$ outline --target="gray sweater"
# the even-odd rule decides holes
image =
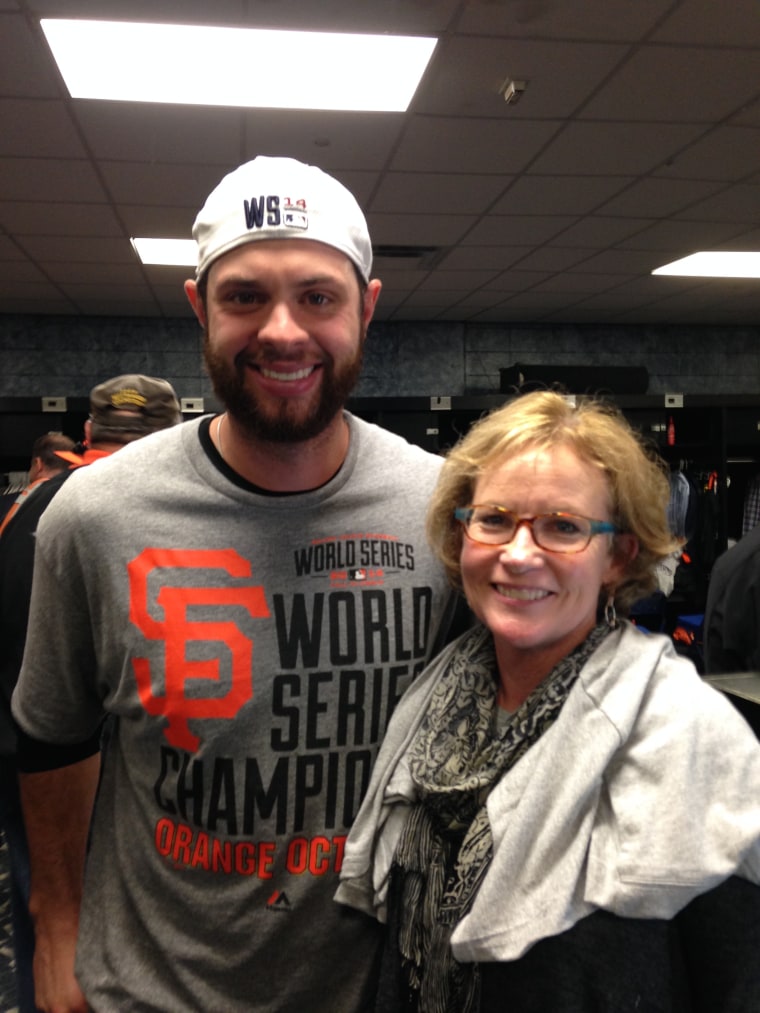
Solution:
[[[735,874],[760,884],[760,743],[729,702],[700,679],[690,662],[678,656],[665,636],[646,634],[626,622],[603,642],[581,671],[558,720],[493,789],[487,804],[494,842],[493,861],[471,909],[454,931],[451,948],[459,961],[507,961],[517,959],[540,939],[558,934],[597,909],[632,918],[671,918],[693,899]],[[348,838],[337,899],[384,918],[388,875],[398,837],[416,793],[404,758],[432,691],[457,643],[446,649],[415,684],[393,716],[364,804]]]

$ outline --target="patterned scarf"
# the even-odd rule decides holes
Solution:
[[[489,866],[492,854],[492,836],[485,803],[492,788],[557,718],[581,667],[611,629],[606,624],[597,626],[580,646],[561,661],[506,722],[497,724],[495,652],[491,632],[480,626],[465,637],[436,689],[410,752],[410,769],[421,799],[414,807],[398,845],[393,872],[398,903],[399,945],[403,979],[410,994],[411,1006],[427,1013],[469,1013],[479,1007],[478,965],[458,963],[451,954],[450,937],[456,925],[468,911]]]

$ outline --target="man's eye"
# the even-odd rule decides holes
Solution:
[[[331,300],[326,294],[317,292],[309,293],[306,298],[308,303],[315,306],[324,306],[329,304]]]
[[[246,289],[244,290],[231,290],[223,292],[219,295],[219,300],[220,304],[228,307],[249,306],[261,301],[260,294]]]

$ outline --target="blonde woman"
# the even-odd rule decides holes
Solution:
[[[729,702],[701,681],[690,661],[676,655],[667,636],[642,632],[623,618],[635,601],[653,590],[655,566],[675,548],[667,523],[668,480],[661,464],[650,456],[620,414],[594,401],[575,404],[553,392],[537,392],[517,399],[474,426],[445,462],[430,508],[428,530],[432,545],[480,622],[437,657],[403,698],[389,727],[365,802],[347,843],[338,899],[374,914],[389,925],[377,1009],[467,1013],[649,1013],[755,1011],[760,1008],[757,949],[760,934],[760,744]]]

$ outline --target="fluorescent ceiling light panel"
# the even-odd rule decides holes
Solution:
[[[148,265],[179,266],[186,266],[195,267],[197,263],[197,245],[194,239],[148,238],[132,238],[131,242],[142,263]]]
[[[702,251],[665,265],[652,271],[656,275],[670,275],[727,278],[760,278],[760,252],[712,251]]]
[[[383,35],[363,35],[63,19],[43,19],[40,23],[72,98],[248,107],[380,111],[406,111],[435,48],[436,38]]]

